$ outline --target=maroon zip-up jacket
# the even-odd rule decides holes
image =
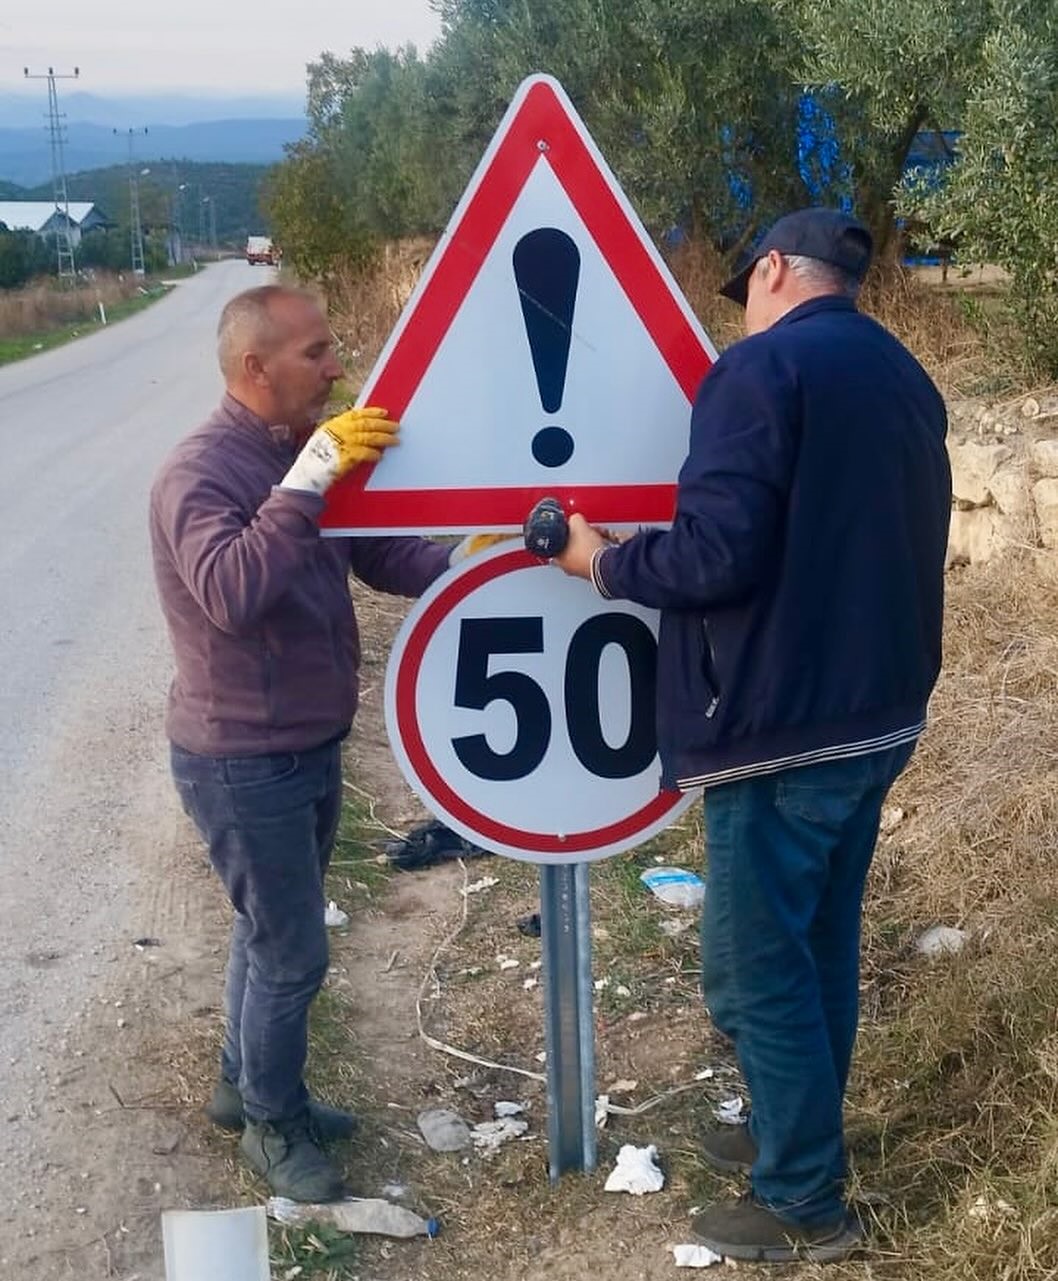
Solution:
[[[416,597],[448,567],[449,548],[418,538],[373,537],[322,539],[317,524],[324,501],[315,495],[276,488],[297,455],[297,447],[286,427],[270,427],[228,394],[214,414],[170,453],[153,484],[150,503],[150,528],[156,581],[176,660],[176,674],[170,690],[166,727],[170,739],[188,752],[225,757],[308,750],[348,733],[357,706],[360,642],[347,580],[350,571],[373,588]]]

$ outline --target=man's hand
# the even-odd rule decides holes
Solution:
[[[349,410],[322,423],[312,434],[281,483],[281,488],[312,492],[322,495],[339,478],[363,462],[378,462],[383,450],[398,443],[399,424],[389,419],[386,410],[378,407],[362,407]]]
[[[551,561],[569,575],[590,579],[590,568],[592,556],[596,550],[609,545],[607,540],[599,530],[592,526],[579,514],[575,513],[568,518],[569,535],[565,549]]]

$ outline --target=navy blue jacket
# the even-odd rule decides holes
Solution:
[[[689,788],[882,749],[917,737],[940,666],[944,567],[951,498],[944,401],[925,371],[897,340],[843,297],[825,296],[801,304],[766,331],[735,344],[722,355],[702,384],[692,413],[690,452],[680,472],[675,520],[670,530],[642,531],[624,544],[596,554],[592,577],[603,594],[661,609],[656,713],[663,786]]]

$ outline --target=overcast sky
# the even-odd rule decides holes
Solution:
[[[371,48],[381,44],[391,47],[411,41],[423,51],[439,33],[439,22],[426,0],[178,0],[170,5],[163,0],[1,0],[0,5],[0,92],[19,89],[23,83],[23,68],[67,70],[80,66],[82,90],[103,96],[130,92],[192,90],[259,94],[301,92],[305,87],[305,65],[326,50],[341,54],[358,45]]]

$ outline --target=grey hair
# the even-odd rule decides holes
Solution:
[[[822,292],[841,294],[854,300],[858,297],[861,281],[854,276],[835,265],[816,258],[800,255],[783,254],[782,256],[793,273],[801,282]]]
[[[281,327],[273,311],[273,304],[284,298],[296,298],[315,304],[314,296],[304,291],[279,284],[269,284],[244,291],[229,300],[222,311],[217,327],[217,353],[221,370],[227,380],[235,379],[240,369],[243,356],[250,351],[267,351],[275,347],[281,338]]]

